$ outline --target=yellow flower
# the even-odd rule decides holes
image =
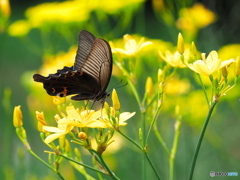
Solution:
[[[179,52],[175,52],[173,55],[170,51],[167,50],[165,53],[165,55],[161,54],[163,53],[159,51],[159,56],[171,66],[174,67],[183,68],[188,67],[182,62],[181,58],[181,54]],[[190,52],[189,49],[186,49],[183,54],[184,60],[184,62],[188,60],[190,56]]]
[[[176,95],[180,95],[188,93],[191,87],[191,86],[190,82],[186,79],[182,79],[181,81],[178,77],[172,77],[166,84],[164,88],[166,94]]]
[[[102,116],[100,115],[102,114],[97,113],[93,110],[84,110],[80,111],[77,109],[72,105],[66,107],[67,116],[59,122],[57,123],[64,126],[67,125],[79,127],[97,128],[105,128],[107,127],[106,123],[99,120],[97,119]]]
[[[88,19],[92,10],[95,7],[96,3],[91,3],[91,7],[87,1],[72,0],[74,1],[55,2],[47,3],[43,3],[34,7],[28,8],[26,12],[26,15],[30,23],[33,27],[38,27],[43,25],[47,23],[63,23],[76,22],[80,22]]]
[[[215,21],[216,18],[214,13],[204,7],[202,4],[198,3],[193,6],[194,7],[189,8],[185,8],[181,9],[180,13],[180,17],[178,21],[177,22],[178,27],[181,29],[189,31],[194,33],[198,28],[202,28],[206,26]]]
[[[50,135],[44,140],[46,144],[50,143],[56,139],[57,139],[67,134],[72,130],[74,126],[60,124],[62,123],[60,122],[65,120],[65,118],[61,119],[56,123],[58,123],[58,127],[48,126],[43,126],[43,130],[47,131],[48,132],[52,132],[55,133]]]
[[[1,14],[6,17],[9,17],[11,12],[9,1],[10,0],[0,0],[0,14]]]
[[[233,57],[237,57],[240,56],[240,44],[228,44],[230,45],[226,45],[222,47],[218,50],[218,54],[221,59],[229,59]]]
[[[206,53],[202,53],[202,60],[198,60],[192,63],[193,64],[188,64],[188,67],[192,70],[200,74],[202,74],[208,76],[212,74],[218,70],[225,66],[227,66],[234,62],[234,60],[232,59],[223,61],[219,59],[218,58],[218,53],[215,51],[211,51],[207,57],[206,59],[205,54]]]
[[[13,114],[13,123],[14,127],[17,127],[15,128],[20,127],[23,125],[22,116],[22,112],[20,108],[21,108],[20,104],[19,106],[15,106]]]
[[[141,38],[138,44],[135,39],[133,39],[131,35],[126,34],[123,38],[124,38],[125,48],[126,49],[116,48],[112,48],[112,52],[115,53],[121,53],[129,56],[133,56],[137,53],[144,47],[151,44],[153,43],[149,41],[145,42],[144,43],[144,38]]]
[[[237,78],[240,74],[240,57],[238,56],[235,63],[234,72],[235,76],[237,76]]]
[[[12,24],[9,26],[8,33],[12,36],[23,36],[27,35],[30,30],[30,25],[27,21],[23,20],[20,20],[16,21]]]
[[[118,114],[113,107],[110,107],[110,119],[109,117],[106,113],[106,109],[105,108],[98,110],[95,114],[97,118],[98,116],[100,121],[105,122],[108,128],[114,128],[116,126],[123,126],[127,125],[126,121],[135,115],[135,112],[129,113],[131,112],[125,112]]]

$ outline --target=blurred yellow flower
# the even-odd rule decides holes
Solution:
[[[0,14],[1,14],[6,17],[9,17],[11,12],[9,0],[0,0]]]
[[[190,82],[186,79],[181,80],[176,77],[172,78],[166,83],[166,84],[164,88],[165,93],[167,94],[178,95],[185,94],[189,92],[191,86]]]
[[[90,7],[89,2],[90,1],[76,0],[72,0],[74,1],[55,2],[47,3],[43,3],[34,7],[28,8],[26,12],[26,16],[28,19],[30,24],[34,27],[38,27],[43,25],[47,23],[57,23],[61,22],[62,23],[77,22],[87,20],[89,17],[91,10],[95,8],[96,3],[92,3]]]
[[[170,51],[167,50],[165,53],[165,55],[161,54],[163,53],[159,51],[159,54],[160,58],[167,62],[170,66],[174,67],[183,68],[188,67],[182,62],[181,55],[179,52],[175,52],[173,55]],[[190,58],[190,51],[189,49],[185,49],[184,53],[183,54],[183,59],[184,57],[183,61],[185,62],[189,60],[188,59]]]
[[[61,52],[54,56],[48,56],[44,58],[44,62],[43,62],[42,66],[39,71],[40,74],[47,75],[52,73],[57,72],[58,69],[62,69],[65,66],[73,66],[77,50],[77,47],[73,46],[67,51],[69,52]]]
[[[202,4],[198,3],[195,4],[195,5],[190,8],[184,8],[180,10],[179,14],[180,18],[178,19],[177,24],[178,28],[184,30],[194,33],[200,28],[202,28],[206,26],[215,21],[216,17],[214,13],[211,11],[205,8]]]
[[[133,56],[137,53],[144,47],[149,45],[153,43],[149,41],[145,42],[144,43],[144,38],[142,37],[138,43],[136,41],[131,35],[127,34],[122,38],[124,38],[125,48],[126,49],[116,48],[112,47],[112,52],[115,53],[119,53],[124,54],[129,56]]]
[[[215,51],[211,51],[207,57],[206,59],[205,54],[206,53],[202,53],[202,60],[197,60],[191,64],[188,64],[188,67],[192,70],[200,74],[202,74],[208,76],[212,74],[218,70],[225,66],[227,66],[234,62],[234,59],[227,60],[223,61],[218,58],[218,53]]]
[[[119,10],[128,8],[128,10],[131,5],[133,7],[139,4],[144,2],[146,0],[130,0],[126,1],[118,0],[111,1],[111,3],[110,4],[109,0],[93,0],[89,3],[90,5],[95,3],[96,4],[98,5],[96,7],[101,10],[105,10],[104,11],[109,13],[112,14],[116,14]]]
[[[16,21],[9,26],[8,33],[12,36],[24,36],[28,34],[30,30],[30,28],[31,28],[29,23],[25,20],[20,20]]]
[[[226,45],[220,48],[218,51],[219,58],[224,59],[237,58],[235,57],[240,56],[240,44],[228,44],[230,45]]]
[[[240,59],[239,55],[236,59],[236,60],[234,68],[234,73],[236,77],[237,75],[237,78],[240,74]]]
[[[33,7],[28,8],[25,13],[27,20],[28,24],[32,27],[40,27],[45,25],[61,23],[77,23],[81,22],[86,21],[90,18],[92,12],[99,10],[102,12],[112,14],[119,14],[119,11],[124,11],[129,14],[135,9],[142,3],[145,1],[143,0],[132,0],[126,1],[116,0],[110,3],[108,0],[67,0],[62,2],[49,2],[43,3]],[[5,13],[9,12],[6,6],[0,6],[0,10],[3,9]],[[6,0],[1,0],[0,2],[9,2]]]

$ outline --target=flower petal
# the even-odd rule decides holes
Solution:
[[[120,117],[119,124],[119,125],[124,124],[125,124],[125,121],[129,119],[136,114],[135,113],[134,111],[133,113],[127,112],[123,112],[125,113],[121,113],[119,119]]]
[[[63,133],[55,133],[48,136],[47,135],[46,139],[43,141],[48,144],[55,140],[56,139],[68,133],[64,132],[61,132]]]
[[[61,133],[59,132],[64,132],[64,130],[62,129],[56,128],[58,127],[48,126],[43,126],[43,128],[45,131],[52,132]]]

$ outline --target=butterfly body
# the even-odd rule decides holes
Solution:
[[[43,83],[43,86],[47,93],[52,96],[58,96],[62,97],[70,95],[76,95],[71,97],[71,99],[76,100],[91,100],[96,101],[103,100],[110,94],[105,91],[111,78],[112,68],[112,56],[111,49],[108,43],[104,40],[100,38],[96,38],[90,33],[84,30],[79,33],[79,41],[77,53],[75,62],[72,67],[65,67],[54,74],[50,74],[46,77],[35,73],[33,77],[34,81]]]

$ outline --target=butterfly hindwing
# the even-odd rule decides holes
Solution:
[[[45,77],[38,74],[33,75],[34,80],[38,82],[42,82],[45,90],[46,90],[49,95],[54,96],[62,96],[60,97],[76,94],[81,94],[83,93],[91,95],[91,96],[100,90],[94,85],[97,83],[96,80],[87,74],[79,71],[72,71],[72,66],[71,68],[67,67],[65,67],[61,70],[57,70],[59,71],[55,74],[50,74],[49,76]]]

